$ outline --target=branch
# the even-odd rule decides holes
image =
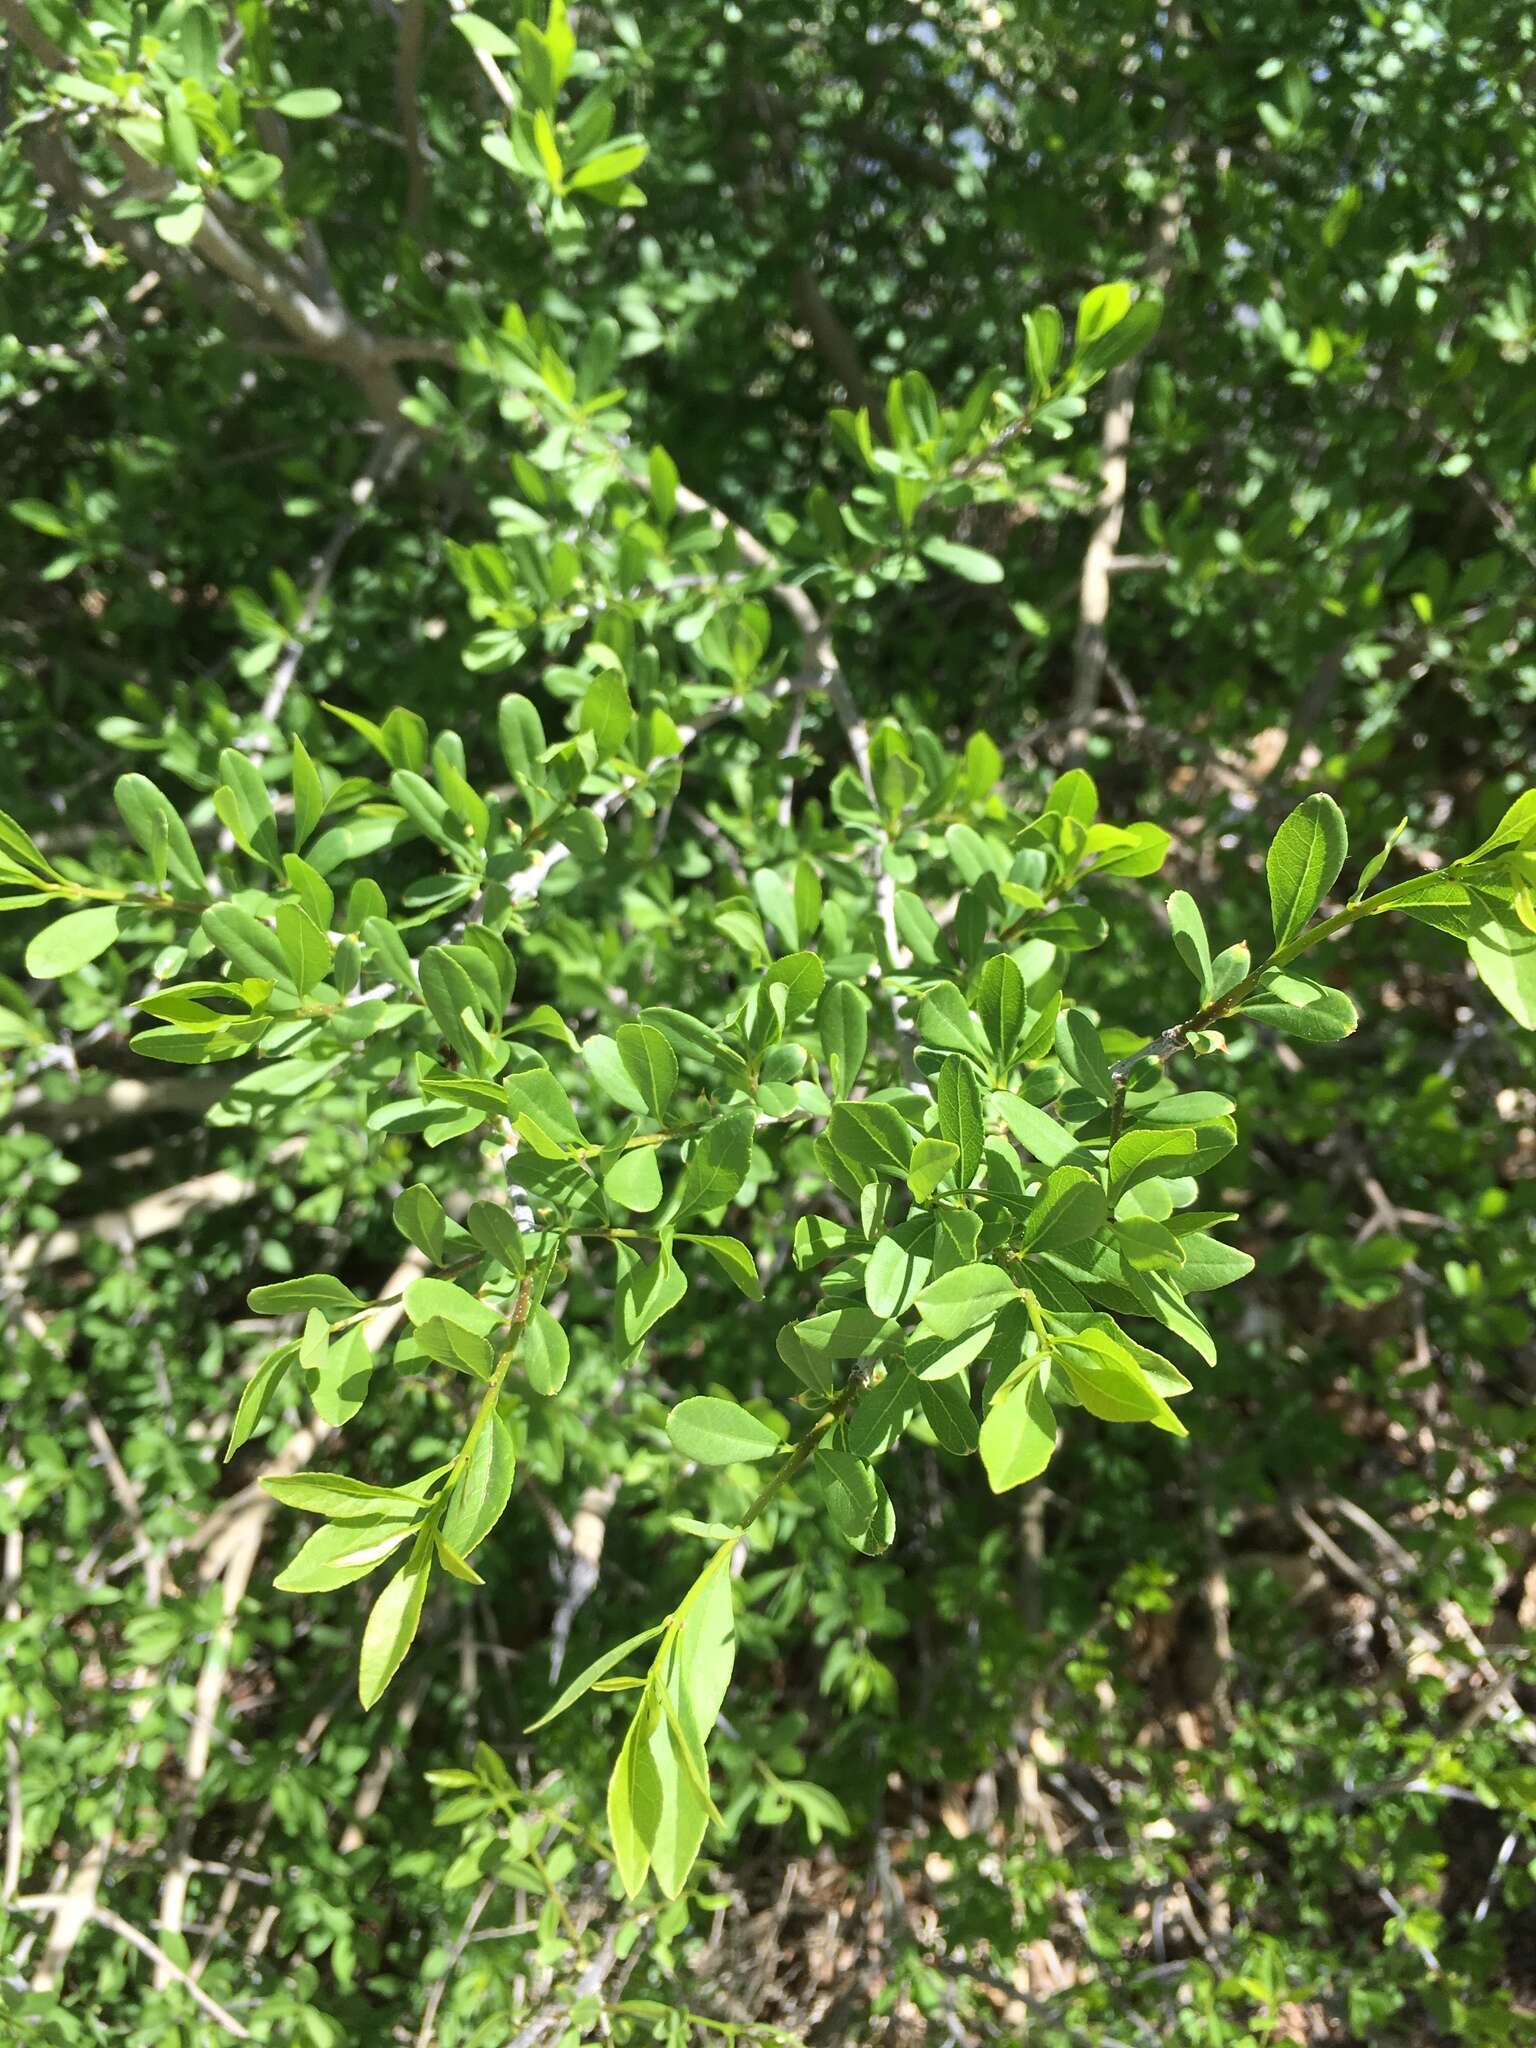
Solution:
[[[336,363],[357,382],[372,409],[386,424],[398,421],[405,392],[377,341],[330,292],[324,304],[312,292],[301,270],[288,259],[255,252],[240,239],[222,200],[208,201],[198,232],[188,247],[212,270],[243,292],[313,355]],[[75,61],[39,27],[23,0],[0,0],[0,17],[15,38],[52,71],[74,73]],[[174,188],[175,178],[137,153],[114,127],[102,136],[122,164],[126,183],[136,198],[163,199]],[[115,196],[79,164],[66,144],[58,152],[67,161],[70,181],[79,197],[107,215],[114,239],[126,239],[110,215]],[[142,230],[133,245],[142,253]],[[156,255],[157,267],[164,267],[164,252]]]
[[[217,1070],[149,1082],[130,1078],[116,1079],[100,1092],[61,1100],[49,1096],[36,1083],[18,1090],[9,1107],[8,1117],[30,1129],[92,1131],[108,1123],[137,1116],[177,1112],[201,1114],[233,1085],[232,1077]]]
[[[204,1580],[221,1575],[220,1619],[209,1638],[195,1693],[171,1861],[161,1889],[158,1924],[163,1933],[180,1936],[193,1868],[190,1845],[197,1792],[207,1772],[219,1707],[227,1680],[235,1626],[276,1502],[265,1490],[256,1486],[222,1505],[228,1512],[205,1545]],[[405,1289],[428,1269],[424,1255],[413,1249],[401,1262],[384,1286],[384,1296],[400,1296],[363,1325],[364,1343],[376,1355],[403,1316]],[[272,1463],[267,1476],[286,1476],[305,1468],[331,1434],[329,1427],[315,1422],[295,1432]]]
[[[1079,618],[1074,647],[1074,674],[1068,710],[1072,722],[1068,755],[1082,751],[1088,719],[1097,707],[1108,655],[1107,626],[1110,582],[1115,566],[1124,519],[1128,477],[1128,453],[1140,366],[1137,358],[1116,367],[1107,380],[1107,403],[1102,432],[1100,468],[1101,490],[1096,518],[1083,558],[1079,590]],[[1172,148],[1173,182],[1158,202],[1144,274],[1148,286],[1159,294],[1167,290],[1184,215],[1183,170],[1188,147],[1181,135]],[[1168,21],[1169,41],[1176,47],[1188,42],[1191,31],[1188,15],[1176,8]]]
[[[873,776],[869,734],[837,656],[830,627],[805,589],[791,582],[776,581],[771,588],[799,626],[810,659],[793,686],[797,691],[823,689],[842,728],[861,784],[878,822],[882,811]],[[680,483],[675,494],[680,507],[705,515],[719,532],[730,535],[741,557],[753,566],[775,573],[779,564],[756,537],[707,500]],[[895,884],[882,859],[887,837],[877,823],[875,885],[876,908],[892,969],[900,971],[910,965],[910,954],[900,939],[894,916]],[[926,1089],[914,1061],[915,1031],[900,1009],[896,995],[890,995],[890,1009],[904,1075],[910,1085]]]
[[[77,1226],[63,1226],[51,1232],[33,1233],[19,1240],[0,1269],[0,1281],[17,1287],[35,1267],[59,1263],[77,1256],[86,1243],[95,1237],[129,1250],[147,1238],[165,1234],[199,1208],[231,1206],[252,1198],[262,1185],[258,1179],[229,1169],[195,1177],[146,1197],[121,1211],[105,1212]],[[298,1135],[277,1145],[264,1161],[264,1172],[301,1152],[307,1140]]]
[[[620,1479],[615,1473],[601,1486],[588,1487],[582,1494],[569,1527],[569,1538],[563,1575],[565,1588],[550,1631],[550,1680],[552,1685],[558,1680],[575,1618],[597,1587],[608,1518],[619,1491]]]
[[[184,1968],[153,1941],[114,1911],[93,1901],[86,1910],[86,1915],[155,1963],[155,1983],[177,1982],[212,2020],[237,2040],[253,2039],[249,2029],[205,1991]],[[42,1893],[20,1896],[11,1903],[19,1910],[51,1913],[60,1918],[79,1904],[70,1894]]]
[[[415,434],[387,428],[376,444],[364,470],[351,487],[348,506],[313,565],[301,612],[274,668],[273,678],[261,705],[261,717],[274,727],[298,670],[311,631],[344,549],[358,530],[379,486],[387,487],[418,443]],[[268,748],[259,734],[246,749],[250,759],[260,760]]]
[[[851,406],[867,408],[877,435],[885,436],[885,417],[879,396],[870,381],[854,336],[827,298],[808,262],[796,264],[791,276],[790,291],[793,309],[841,384]]]
[[[418,98],[418,84],[424,24],[424,0],[402,0],[395,66],[395,98],[407,163],[407,193],[403,218],[408,229],[418,233],[427,209],[428,185],[422,144]]]

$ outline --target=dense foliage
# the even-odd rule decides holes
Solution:
[[[3,1290],[6,2016],[17,2038],[51,2042],[1083,2041],[1517,2043],[1536,2014],[1536,1492],[1531,1463],[1536,891],[1529,250],[1536,200],[1520,8],[852,8],[278,7],[7,0],[0,384],[15,591],[0,637]]]

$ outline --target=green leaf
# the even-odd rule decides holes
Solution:
[[[902,1315],[929,1279],[933,1261],[925,1253],[903,1244],[895,1236],[885,1236],[877,1243],[866,1265],[864,1279],[866,1301],[872,1312],[884,1319],[895,1319]],[[931,1243],[932,1233],[924,1233]]]
[[[300,1352],[301,1365],[308,1369],[310,1398],[321,1421],[338,1428],[358,1413],[364,1403],[375,1360],[360,1327],[351,1327],[330,1340],[324,1312],[313,1308],[308,1315]]]
[[[645,1115],[648,1111],[647,1101],[632,1078],[615,1039],[601,1034],[595,1034],[581,1043],[581,1054],[589,1071],[607,1095],[622,1107],[636,1115]]]
[[[206,911],[201,920],[204,932],[240,975],[272,980],[291,986],[287,957],[276,933],[249,912],[234,904],[218,904]]]
[[[747,1246],[730,1236],[680,1233],[677,1241],[697,1244],[706,1252],[747,1299],[763,1300],[763,1286],[757,1267]]]
[[[341,95],[331,88],[316,87],[292,90],[279,95],[273,102],[274,110],[288,119],[309,120],[326,118],[340,110],[342,104]]]
[[[603,1653],[589,1665],[570,1683],[547,1711],[524,1730],[529,1735],[546,1726],[638,1649],[662,1634],[667,1625],[665,1621],[651,1626]]]
[[[263,1476],[259,1482],[263,1489],[282,1505],[333,1520],[400,1520],[411,1522],[422,1516],[423,1499],[405,1490],[384,1488],[345,1475],[312,1471],[290,1476]]]
[[[276,934],[283,953],[288,976],[299,995],[306,995],[323,980],[330,967],[331,951],[327,937],[315,924],[306,911],[297,904],[284,902],[278,905],[275,914]]]
[[[845,1539],[856,1545],[862,1542],[879,1508],[882,1489],[878,1489],[875,1475],[866,1462],[848,1452],[832,1448],[815,1453],[813,1469],[832,1520]]]
[[[1109,1209],[1098,1179],[1083,1168],[1061,1165],[1045,1181],[1026,1218],[1021,1239],[1023,1250],[1036,1253],[1060,1249],[1090,1238],[1105,1226]]]
[[[481,1336],[489,1335],[503,1320],[494,1308],[451,1282],[427,1275],[412,1281],[405,1290],[404,1303],[406,1315],[414,1327],[440,1317]]]
[[[335,1591],[366,1576],[413,1535],[416,1524],[393,1516],[370,1519],[327,1522],[306,1541],[287,1568],[272,1582],[277,1590],[299,1594]]]
[[[749,1107],[728,1111],[694,1140],[677,1195],[676,1217],[680,1222],[700,1212],[721,1209],[735,1196],[750,1171],[755,1115]]]
[[[260,1364],[243,1389],[224,1455],[226,1462],[254,1433],[263,1419],[277,1390],[299,1357],[299,1343],[295,1340],[279,1345]]]
[[[324,813],[325,801],[318,773],[302,739],[295,735],[292,743],[293,845],[295,852],[300,852]]]
[[[660,1205],[664,1192],[655,1146],[648,1145],[621,1152],[603,1172],[601,1182],[604,1193],[611,1202],[633,1213],[650,1213]]]
[[[625,1248],[620,1246],[622,1278],[617,1293],[617,1307],[620,1331],[626,1348],[633,1349],[659,1320],[680,1302],[687,1290],[687,1280],[668,1247],[663,1244],[656,1259],[647,1264],[632,1253],[627,1254],[629,1265],[624,1264]]]
[[[1186,1293],[1210,1291],[1243,1278],[1254,1269],[1255,1261],[1249,1254],[1219,1241],[1203,1232],[1190,1232],[1179,1238],[1185,1261],[1179,1272],[1179,1286]]]
[[[166,875],[189,893],[200,896],[206,892],[206,878],[187,829],[171,802],[155,784],[138,773],[120,775],[114,786],[114,798],[119,811],[141,848],[154,859],[156,846],[161,847]]]
[[[986,1132],[984,1099],[980,1081],[972,1062],[953,1052],[941,1065],[934,1093],[940,1134],[958,1151],[957,1186],[963,1190],[970,1186],[981,1163]]]
[[[453,25],[473,48],[494,57],[516,56],[519,50],[515,39],[494,23],[477,15],[465,13],[452,16]]]
[[[919,1405],[921,1386],[901,1362],[892,1362],[884,1378],[868,1388],[859,1398],[848,1421],[845,1432],[848,1449],[858,1459],[867,1460],[882,1454],[895,1442]]]
[[[988,1043],[1000,1066],[1010,1062],[1024,1028],[1028,1013],[1024,978],[1017,964],[1007,954],[998,954],[986,963],[977,982],[975,1007]]]
[[[1030,1157],[1048,1166],[1056,1165],[1080,1150],[1078,1141],[1073,1134],[1043,1109],[1019,1096],[997,1091],[990,1097],[990,1107],[1008,1126],[1011,1132]]]
[[[959,1163],[959,1148],[948,1141],[924,1137],[917,1140],[908,1166],[907,1185],[915,1203],[927,1204]]]
[[[1069,1334],[1053,1329],[1053,1357],[1059,1362],[1077,1399],[1094,1417],[1111,1422],[1150,1422],[1169,1433],[1182,1436],[1187,1433],[1161,1395],[1151,1385],[1135,1357],[1106,1318],[1092,1318],[1089,1327]]]
[[[904,1178],[912,1153],[915,1135],[895,1108],[883,1102],[863,1101],[833,1105],[826,1133],[833,1150],[851,1167],[863,1183],[880,1174]]]
[[[1536,1029],[1536,935],[1515,934],[1508,925],[1491,918],[1468,943],[1468,951],[1477,973],[1505,1010],[1525,1029]]]
[[[974,584],[989,585],[1000,583],[1004,577],[1003,565],[983,551],[941,536],[931,536],[922,542],[922,552],[940,567]]]
[[[24,962],[27,973],[39,979],[56,979],[77,971],[109,950],[117,935],[120,913],[116,906],[102,905],[71,912],[40,930],[26,947]]]
[[[978,1447],[978,1426],[964,1375],[956,1375],[940,1379],[923,1379],[916,1383],[923,1415],[941,1448],[955,1455],[971,1455]]]
[[[621,140],[594,157],[589,158],[566,177],[566,189],[571,191],[588,189],[618,182],[628,177],[646,159],[648,146],[638,139]]]
[[[665,1035],[650,1025],[629,1023],[618,1026],[616,1041],[623,1066],[650,1114],[660,1122],[677,1085],[679,1070],[676,1056]]]
[[[511,1431],[495,1409],[475,1440],[467,1465],[454,1483],[441,1526],[444,1538],[459,1556],[468,1559],[500,1519],[510,1498],[515,1471],[515,1447]]]
[[[1209,944],[1202,915],[1192,896],[1186,891],[1176,890],[1168,898],[1167,907],[1175,948],[1197,982],[1202,1003],[1210,1001],[1212,992],[1212,964]]]
[[[856,1082],[865,1058],[868,1042],[869,1004],[863,993],[850,982],[837,980],[827,982],[817,1005],[815,1022],[823,1053],[830,1069],[834,1096],[846,1096]]]
[[[686,1399],[673,1408],[667,1419],[667,1436],[681,1456],[707,1466],[724,1466],[739,1462],[755,1462],[774,1455],[781,1447],[781,1436],[739,1404],[722,1398],[703,1396]]]
[[[200,198],[195,198],[182,205],[155,216],[154,227],[161,240],[174,247],[187,247],[198,237],[205,219],[205,204]]]
[[[364,1632],[359,1663],[359,1698],[365,1711],[377,1702],[398,1670],[417,1632],[434,1557],[430,1546],[420,1542],[411,1557],[379,1595],[370,1609]]]
[[[418,1183],[405,1188],[394,1202],[392,1212],[394,1222],[403,1235],[437,1265],[445,1263],[447,1217],[437,1197],[430,1189]]]
[[[547,1157],[559,1157],[586,1142],[567,1094],[556,1076],[546,1068],[534,1068],[508,1074],[503,1083],[507,1105],[517,1130]]]
[[[558,1393],[567,1376],[570,1359],[569,1343],[563,1328],[551,1312],[541,1304],[535,1304],[530,1310],[519,1346],[518,1361],[530,1385],[538,1395],[550,1397]]]
[[[979,1449],[990,1486],[995,1493],[1010,1490],[1038,1476],[1047,1467],[1056,1443],[1056,1420],[1041,1386],[1038,1372],[1032,1372],[994,1400],[979,1428]]]
[[[766,971],[760,984],[760,999],[769,1001],[783,1024],[791,1023],[816,1005],[825,988],[825,970],[820,959],[813,953],[801,950],[775,962]],[[772,993],[783,990],[781,1013]]]
[[[1166,1129],[1141,1127],[1123,1135],[1111,1149],[1109,1158],[1110,1190],[1113,1200],[1148,1178],[1198,1174],[1233,1150],[1237,1139],[1236,1125],[1229,1119],[1221,1118],[1192,1127]]]
[[[920,1319],[941,1338],[951,1341],[995,1319],[1003,1308],[1019,1298],[1019,1287],[997,1266],[987,1262],[956,1268],[929,1282],[915,1300]]]
[[[675,515],[679,477],[677,466],[665,448],[658,445],[651,448],[648,460],[648,479],[651,498],[657,512],[663,523],[669,523]]]
[[[1134,299],[1133,288],[1123,280],[1098,285],[1086,293],[1079,305],[1075,328],[1074,357],[1079,359],[1089,347],[1099,341],[1124,319],[1131,309]]]
[[[1336,801],[1324,792],[1308,796],[1284,821],[1267,853],[1266,865],[1276,946],[1281,948],[1300,933],[1338,877],[1348,853],[1347,825]]]
[[[469,1233],[481,1248],[513,1274],[521,1275],[527,1262],[521,1229],[511,1212],[501,1205],[480,1201],[471,1205],[466,1221]]]
[[[661,1824],[661,1783],[652,1758],[652,1744],[665,1727],[653,1684],[648,1683],[609,1780],[607,1799],[607,1820],[619,1876],[627,1897],[634,1898],[643,1886],[650,1864],[650,1847]]]
[[[960,990],[951,983],[942,983],[925,997],[920,1008],[918,1021],[919,1035],[924,1044],[940,1049],[966,1052],[985,1062],[988,1052],[987,1040],[972,1015]]]
[[[1097,1031],[1083,1011],[1072,1009],[1061,1013],[1055,1025],[1055,1047],[1062,1066],[1077,1084],[1106,1105],[1112,1101],[1115,1093],[1113,1078]]]
[[[1358,1014],[1351,999],[1342,991],[1307,978],[1288,974],[1274,976],[1259,993],[1242,1003],[1235,1015],[1252,1018],[1290,1035],[1315,1043],[1330,1043],[1351,1035],[1358,1026]]]
[[[596,744],[599,760],[606,760],[621,751],[633,724],[634,715],[627,685],[623,676],[613,669],[603,669],[589,684],[582,701],[579,717],[579,730],[591,733]]]
[[[365,1304],[350,1288],[333,1275],[316,1273],[256,1287],[249,1291],[246,1301],[252,1312],[259,1315],[301,1314],[315,1307],[338,1317],[362,1310]]]

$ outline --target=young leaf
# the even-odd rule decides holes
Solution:
[[[515,1448],[511,1432],[499,1414],[494,1410],[475,1441],[468,1463],[454,1484],[441,1527],[444,1538],[459,1556],[467,1559],[498,1522],[510,1498],[515,1470]]]
[[[742,1293],[751,1300],[763,1300],[763,1284],[756,1265],[747,1246],[737,1239],[728,1236],[679,1233],[678,1241],[698,1244]]]
[[[567,1376],[570,1359],[569,1342],[562,1327],[551,1312],[541,1304],[535,1304],[530,1311],[517,1354],[519,1363],[530,1385],[538,1395],[550,1397],[558,1393]]]
[[[914,1201],[922,1205],[930,1202],[945,1180],[958,1166],[960,1155],[958,1146],[948,1141],[924,1137],[917,1140],[909,1164],[906,1178],[909,1191]]]
[[[1348,852],[1347,825],[1336,801],[1324,792],[1309,796],[1285,819],[1267,853],[1266,864],[1276,948],[1284,946],[1303,929],[1339,875]]]
[[[261,1487],[273,1498],[288,1507],[336,1521],[379,1519],[413,1521],[422,1514],[423,1501],[407,1490],[382,1488],[339,1473],[307,1472],[288,1477],[272,1476],[260,1479]]]
[[[668,1623],[664,1621],[640,1632],[602,1654],[581,1672],[564,1690],[549,1709],[525,1729],[525,1733],[534,1733],[552,1721],[637,1650],[663,1633]]]
[[[432,1548],[420,1539],[409,1560],[379,1594],[369,1612],[363,1636],[359,1667],[359,1697],[364,1710],[376,1703],[399,1668],[416,1634],[433,1563]]]
[[[617,1289],[617,1309],[620,1330],[625,1346],[632,1351],[656,1323],[682,1300],[687,1288],[686,1277],[676,1262],[669,1247],[663,1243],[656,1259],[648,1263],[633,1256]]]
[[[416,1279],[406,1288],[404,1300],[406,1314],[412,1325],[421,1325],[431,1319],[441,1317],[483,1337],[496,1328],[501,1319],[496,1310],[451,1282],[428,1276]]]
[[[1036,1372],[1032,1372],[994,1400],[979,1428],[979,1450],[993,1492],[1004,1492],[1025,1483],[1044,1470],[1056,1447],[1056,1421]]]
[[[366,1305],[350,1288],[333,1275],[316,1273],[260,1286],[249,1290],[247,1302],[252,1312],[259,1315],[302,1314],[315,1307],[337,1317],[359,1311]]]
[[[1212,958],[1203,918],[1197,904],[1187,891],[1177,889],[1168,898],[1167,907],[1175,948],[1197,982],[1202,1003],[1210,1002],[1212,994]]]
[[[370,1520],[328,1521],[306,1541],[287,1568],[273,1582],[277,1590],[299,1593],[335,1591],[364,1577],[412,1536],[415,1524],[405,1519],[376,1517]]]
[[[260,1364],[243,1389],[224,1455],[225,1462],[253,1435],[263,1419],[282,1381],[298,1358],[300,1346],[295,1340],[276,1347]]]

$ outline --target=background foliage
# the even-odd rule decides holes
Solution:
[[[124,772],[156,781],[229,889],[262,886],[214,799],[228,748],[292,792],[296,735],[330,779],[342,903],[354,872],[378,872],[393,904],[435,865],[451,886],[410,902],[412,951],[478,903],[477,878],[395,845],[365,865],[391,772],[423,765],[408,717],[383,748],[321,706],[380,724],[395,705],[459,736],[476,792],[517,782],[496,711],[523,694],[559,742],[613,646],[645,718],[643,774],[583,762],[583,803],[614,801],[568,859],[520,846],[507,871],[518,1017],[545,1005],[582,1041],[656,1005],[713,1021],[772,955],[794,951],[796,860],[846,913],[815,942],[834,961],[874,915],[842,686],[877,764],[926,729],[956,776],[944,815],[984,834],[1037,813],[1074,760],[1112,822],[1171,835],[1162,876],[1106,880],[1086,895],[1109,944],[1069,958],[1116,1055],[1194,1005],[1161,909],[1170,887],[1202,904],[1216,946],[1266,941],[1264,851],[1305,790],[1331,791],[1361,855],[1408,819],[1389,879],[1470,850],[1495,825],[1533,755],[1530,572],[1535,562],[1528,10],[1475,6],[581,9],[564,91],[552,99],[555,180],[532,116],[549,81],[510,8],[5,1],[0,380],[11,591],[0,623],[0,803],[74,879],[113,891],[145,872],[112,791]],[[62,974],[29,949],[51,912],[28,907],[5,929],[0,1224],[5,1243],[6,2022],[22,2040],[1519,2042],[1531,2038],[1533,1054],[1447,934],[1373,918],[1327,956],[1361,1029],[1337,1046],[1230,1030],[1228,1062],[1181,1059],[1183,1085],[1240,1100],[1239,1138],[1207,1188],[1258,1265],[1208,1300],[1220,1362],[1181,1403],[1187,1439],[1071,1416],[1047,1479],[995,1496],[974,1461],[920,1440],[883,1461],[896,1538],[857,1556],[792,1488],[739,1579],[738,1678],[710,1751],[720,1822],[678,1899],[625,1904],[609,1868],[604,1790],[633,1703],[601,1694],[532,1736],[565,1673],[661,1617],[704,1555],[678,1519],[740,1515],[751,1477],[685,1467],[664,1429],[681,1397],[724,1392],[783,1405],[781,1323],[812,1312],[815,1281],[787,1255],[808,1156],[765,1152],[729,1223],[761,1268],[759,1307],[700,1257],[685,1305],[636,1353],[614,1342],[614,1271],[575,1259],[560,1286],[571,1358],[559,1398],[528,1396],[518,1480],[478,1586],[437,1581],[410,1661],[374,1707],[355,1693],[365,1606],[351,1591],[275,1592],[311,1525],[254,1488],[275,1457],[324,1437],[309,1387],[285,1383],[269,1432],[221,1461],[256,1364],[275,1340],[247,1295],[311,1271],[393,1293],[407,1246],[391,1218],[423,1181],[452,1205],[506,1190],[476,1138],[426,1149],[408,1129],[373,1131],[352,1065],[265,1092],[212,1068],[149,1065],[136,1008],[178,944],[174,918],[120,920]],[[1150,345],[1042,405],[1021,321],[1123,278],[1166,302]],[[408,1360],[322,1461],[386,1485],[452,1455],[462,1417],[434,1375]],[[617,144],[568,123],[585,89],[650,153],[565,193],[572,166]],[[960,893],[919,817],[915,885],[938,912]]]

